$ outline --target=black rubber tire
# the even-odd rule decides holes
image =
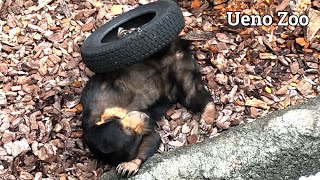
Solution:
[[[180,9],[177,3],[171,0],[160,0],[155,2],[140,6],[134,9],[124,13],[109,21],[95,31],[86,39],[81,47],[81,52],[82,58],[87,67],[94,72],[99,73],[111,72],[128,66],[135,63],[140,62],[163,48],[171,42],[180,33],[184,26],[184,18]],[[120,39],[117,38],[117,31],[119,27],[124,27],[125,29],[138,28],[137,30]]]

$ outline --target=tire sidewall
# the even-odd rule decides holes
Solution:
[[[114,49],[118,49],[122,48],[123,44],[126,44],[137,39],[143,39],[144,37],[143,32],[152,30],[152,24],[161,21],[163,14],[173,9],[173,6],[177,6],[176,2],[170,1],[162,1],[160,0],[155,3],[151,3],[141,6],[140,6],[135,9],[126,12],[114,18],[99,28],[95,31],[87,38],[85,42],[81,47],[83,51],[89,51],[94,48],[97,53],[95,54],[98,56],[104,53],[106,49],[112,48]],[[124,23],[129,21],[134,18],[148,13],[156,13],[153,19],[140,27],[138,31],[135,31],[120,39],[113,41],[105,43],[101,42],[104,37],[115,28],[120,27],[120,25]],[[101,49],[101,52],[98,50]]]

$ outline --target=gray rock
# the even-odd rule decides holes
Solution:
[[[234,179],[238,180],[259,179],[268,179],[272,180],[283,179],[299,179],[300,176],[314,174],[320,171],[320,97],[284,111],[279,111],[250,123],[232,128],[224,132],[219,136],[191,146],[185,146],[173,151],[155,155],[143,164],[137,175],[130,178],[132,180],[150,180],[155,179],[160,180],[173,179],[171,180],[186,179]],[[119,179],[113,170],[102,175],[101,180],[108,180]]]

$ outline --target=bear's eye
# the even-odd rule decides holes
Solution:
[[[132,135],[134,132],[132,128],[128,127],[124,127],[124,132],[129,135]]]

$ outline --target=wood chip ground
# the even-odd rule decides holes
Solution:
[[[96,179],[111,167],[95,160],[83,142],[81,124],[79,118],[82,110],[79,102],[81,91],[89,77],[94,74],[82,63],[79,47],[94,30],[117,15],[141,5],[149,2],[149,0],[117,0],[113,1],[91,0],[86,1],[82,0],[0,0],[0,173],[2,179],[40,179],[44,178],[55,179]],[[320,1],[301,0],[299,4],[294,6],[281,0],[255,0],[251,1],[221,0],[217,1],[183,0],[178,2],[185,17],[186,26],[180,36],[192,41],[192,52],[201,69],[202,77],[216,104],[218,112],[216,119],[211,125],[200,120],[200,115],[190,112],[179,104],[173,105],[158,124],[158,130],[162,138],[162,144],[159,149],[160,152],[171,150],[189,144],[193,144],[218,135],[232,126],[248,122],[277,110],[300,103],[309,98],[313,98],[319,93],[320,27],[318,22],[320,15]],[[254,14],[265,15],[288,10],[300,14],[308,14],[311,22],[308,26],[277,26],[278,17],[274,16],[275,22],[270,26],[248,27],[240,26],[232,27],[227,24],[226,11],[239,11],[248,15]]]

